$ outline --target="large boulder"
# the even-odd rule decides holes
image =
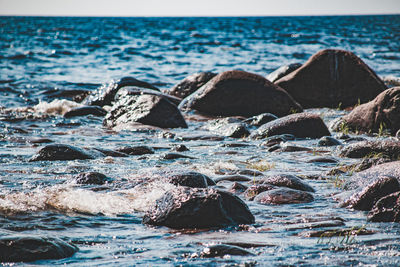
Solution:
[[[157,200],[155,206],[148,211],[143,218],[143,223],[153,225],[165,226],[176,229],[189,228],[197,228],[224,227],[229,225],[248,224],[254,223],[254,217],[251,213],[246,204],[239,198],[230,193],[207,188],[200,188],[178,187],[177,188],[166,192],[161,198]]]
[[[119,97],[117,101],[114,104],[111,110],[106,116],[103,122],[104,125],[108,127],[122,126],[137,123],[154,126],[162,128],[187,128],[187,125],[182,115],[176,106],[168,100],[166,98],[154,95],[125,95],[125,97]]]
[[[284,116],[294,112],[301,112],[302,108],[286,91],[261,76],[243,71],[235,70],[221,73],[212,79],[206,84],[195,92],[184,99],[179,106],[181,110],[196,110],[205,114],[219,116],[244,116],[248,117],[264,113],[272,113],[278,116]]]
[[[329,136],[330,133],[326,125],[318,115],[307,113],[299,113],[297,114],[292,114],[269,122],[263,125],[251,134],[250,137],[256,139],[260,139],[276,135],[287,134],[291,134],[298,138],[319,138],[323,136]]]
[[[368,220],[374,222],[400,222],[400,191],[399,191],[392,194],[386,196],[380,199],[374,206],[368,214]]]
[[[335,108],[339,106],[344,107],[352,106],[358,103],[364,103],[370,101],[387,88],[383,81],[359,58],[351,52],[342,50],[327,49],[318,52],[314,55],[301,67],[275,82],[279,86],[283,88],[298,102],[305,108],[324,107],[328,107]]]
[[[340,130],[340,127],[345,127],[353,131],[373,132],[378,133],[384,130],[389,130],[392,135],[395,135],[400,128],[400,87],[393,87],[395,88],[388,89],[381,93],[373,100],[357,107],[350,113],[342,117],[340,121],[335,123],[336,129],[333,130]]]
[[[365,157],[369,158],[378,157],[383,157],[391,159],[396,159],[400,158],[400,141],[388,140],[376,140],[372,141],[363,141],[351,144],[341,149],[340,153],[339,155],[343,157],[356,158],[363,158]]]
[[[269,81],[274,82],[287,75],[302,66],[302,64],[300,63],[293,63],[291,64],[282,66],[274,71],[265,77],[269,80]]]
[[[201,73],[196,73],[189,76],[184,79],[167,92],[169,94],[180,98],[184,98],[191,94],[197,90],[211,79],[217,75],[216,73],[208,72],[199,72]]]
[[[114,100],[114,98],[120,88],[127,86],[133,86],[150,89],[154,90],[159,91],[159,89],[152,85],[146,82],[138,80],[132,77],[124,77],[116,81],[112,81],[107,85],[101,87],[96,91],[89,95],[84,101],[85,104],[90,105],[102,106],[106,105],[110,105]]]
[[[52,259],[58,259],[70,257],[79,249],[75,246],[67,243],[59,239],[31,236],[21,236],[10,236],[0,237],[0,262],[27,262],[39,260]]]

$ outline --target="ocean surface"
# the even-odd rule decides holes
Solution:
[[[356,161],[336,157],[334,147],[315,152],[272,153],[259,146],[261,141],[225,139],[221,141],[205,140],[186,141],[182,138],[164,138],[162,132],[156,130],[114,131],[103,127],[101,118],[90,116],[66,119],[61,114],[78,104],[70,97],[77,92],[92,91],[112,81],[129,75],[166,91],[188,75],[202,71],[222,72],[228,70],[239,69],[265,76],[282,65],[298,62],[303,63],[317,51],[327,48],[345,49],[354,52],[381,77],[400,78],[400,15],[385,16],[357,16],[169,18],[53,17],[0,17],[0,236],[19,234],[60,238],[77,246],[79,250],[73,257],[57,260],[40,260],[32,264],[51,266],[65,264],[76,266],[130,266],[137,265],[156,266],[197,265],[220,266],[400,266],[400,225],[389,223],[368,223],[364,212],[341,209],[331,195],[342,191],[336,184],[342,177],[334,178],[322,175],[338,164],[306,162],[317,155],[333,155],[342,165]],[[322,178],[305,180],[316,189],[313,203],[269,206],[246,201],[257,222],[247,228],[235,227],[197,231],[178,231],[163,227],[150,227],[140,223],[144,213],[171,185],[159,182],[156,178],[168,171],[190,170],[200,172],[214,178],[243,169],[250,169],[260,162],[271,167],[262,171],[266,174],[284,173]],[[156,148],[156,154],[124,158],[106,157],[91,160],[28,162],[46,142],[67,144],[83,147],[115,149],[122,146],[147,145]],[[373,231],[373,235],[361,235],[349,237],[315,238],[305,237],[305,231],[333,228],[318,225],[318,222],[344,222],[333,229],[364,228]],[[229,256],[213,258],[200,258],[200,254],[208,245],[219,244],[243,244],[255,256]],[[109,186],[81,186],[72,181],[73,175],[86,171],[98,171],[114,179]],[[176,144],[184,144],[191,150],[186,153],[196,159],[165,160],[160,156]],[[335,109],[315,109],[310,111],[321,115],[327,124],[333,119],[348,112]],[[167,130],[179,136],[200,132],[200,122],[188,120],[189,129]],[[315,148],[318,140],[299,140],[294,144]],[[136,183],[140,177],[155,177],[145,185]],[[247,147],[232,147],[225,144],[234,142],[245,143]],[[230,188],[230,182],[222,182],[220,186]]]

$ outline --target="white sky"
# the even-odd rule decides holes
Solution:
[[[353,14],[400,14],[400,0],[0,0],[0,15],[51,15],[96,16],[247,16],[290,15],[308,15]]]

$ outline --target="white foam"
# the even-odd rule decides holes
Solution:
[[[34,112],[41,113],[56,115],[62,115],[69,111],[71,108],[80,107],[84,105],[77,103],[76,102],[64,99],[56,99],[49,103],[44,101],[32,107],[34,111]]]

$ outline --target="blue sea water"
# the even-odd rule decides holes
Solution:
[[[365,213],[339,208],[330,195],[339,192],[334,181],[306,180],[317,189],[314,203],[283,206],[266,206],[246,201],[256,218],[256,224],[244,229],[238,228],[192,232],[176,231],[163,227],[150,227],[140,224],[143,213],[169,186],[155,182],[145,187],[137,187],[137,179],[150,174],[155,177],[164,171],[186,169],[198,171],[213,177],[251,166],[251,162],[265,162],[274,167],[264,173],[320,174],[335,166],[327,164],[306,164],[307,160],[316,155],[308,153],[273,154],[259,147],[257,141],[239,140],[250,147],[230,148],[222,145],[230,140],[221,141],[199,140],[185,142],[195,160],[167,161],[160,159],[160,154],[183,140],[161,138],[158,131],[112,131],[103,127],[100,119],[93,117],[66,119],[59,115],[74,102],[62,102],[63,92],[74,90],[94,90],[113,79],[131,76],[167,90],[187,76],[200,71],[220,72],[237,68],[264,76],[283,65],[296,62],[304,63],[309,57],[321,49],[335,48],[353,51],[381,77],[400,78],[400,15],[381,16],[254,17],[182,18],[46,17],[0,17],[0,112],[10,109],[26,111],[35,106],[33,117],[23,119],[0,116],[0,236],[20,234],[57,237],[77,245],[80,249],[73,257],[59,260],[43,260],[34,263],[39,265],[114,266],[146,265],[151,266],[189,265],[262,266],[354,266],[359,265],[382,266],[398,266],[400,262],[400,228],[399,224],[367,223]],[[88,161],[34,163],[27,161],[43,145],[34,142],[45,137],[53,142],[89,147],[113,148],[125,145],[148,145],[160,148],[155,155],[142,158],[104,158]],[[372,235],[354,237],[353,242],[343,242],[341,238],[323,239],[302,237],[302,232],[312,229],[315,221],[335,221],[338,216],[347,228],[363,226],[376,232]],[[198,256],[206,246],[216,243],[247,243],[254,256],[233,256],[207,259]],[[100,171],[117,180],[111,187],[95,189],[77,186],[70,181],[73,175],[83,171]],[[310,111],[323,115],[326,122],[335,117],[342,115],[345,111],[322,109]],[[295,144],[316,147],[316,140],[304,140]],[[191,121],[189,131],[199,131],[199,125]],[[352,160],[340,159],[340,163],[352,163]],[[173,133],[186,134],[185,130],[179,129]]]

